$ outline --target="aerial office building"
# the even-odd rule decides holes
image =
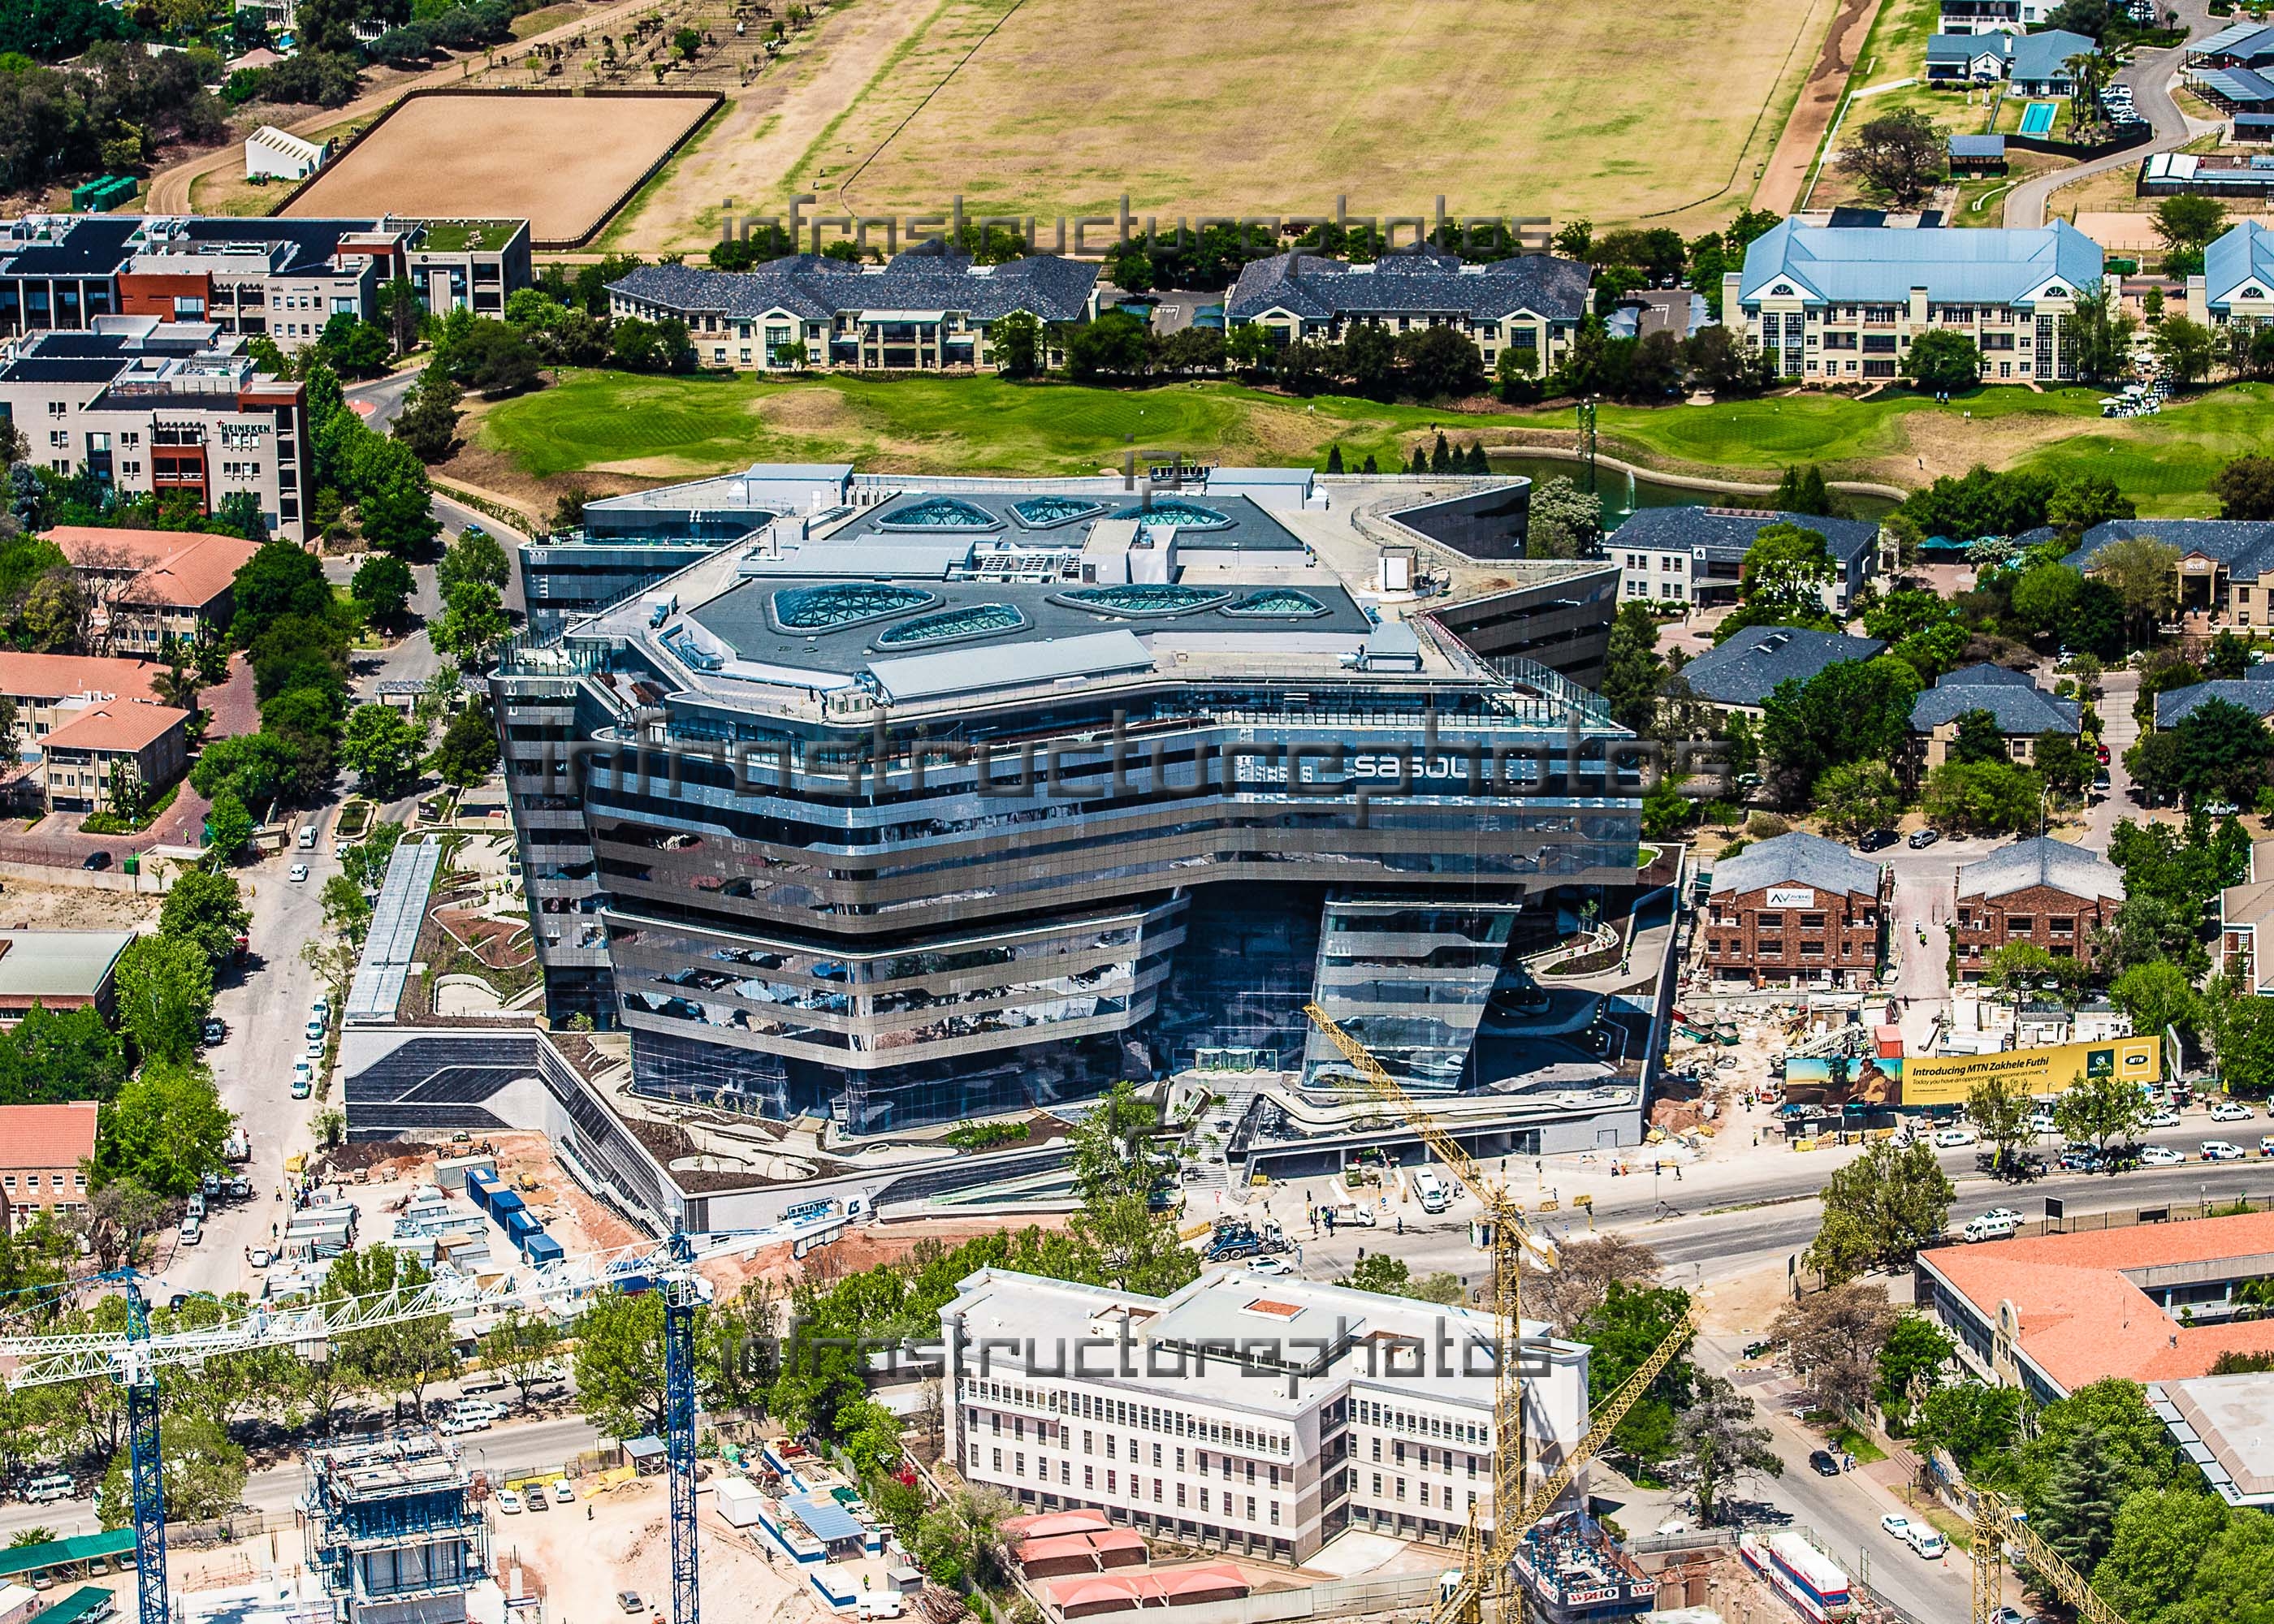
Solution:
[[[1591,693],[1531,660],[1480,657],[1427,613],[1407,570],[1297,479],[1221,470],[1188,492],[1121,492],[1115,482],[957,481],[951,489],[870,489],[818,511],[805,503],[557,637],[509,649],[493,682],[551,1013],[630,1030],[636,1093],[771,1117],[825,1113],[853,1134],[1070,1101],[1230,1052],[1308,1080],[1336,1058],[1309,1032],[1302,1006],[1315,997],[1417,1088],[1483,1086],[1473,1039],[1508,964],[1636,878],[1638,780],[1610,755],[1629,741]],[[1577,582],[1598,582],[1608,617],[1616,571],[1580,563],[1525,587],[1568,618]]]

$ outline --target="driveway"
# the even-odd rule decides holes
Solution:
[[[2135,110],[2146,117],[2155,132],[2153,140],[2143,146],[2025,180],[2007,192],[2002,222],[2007,228],[2030,229],[2044,226],[2052,197],[2061,187],[2096,175],[2137,165],[2149,154],[2177,149],[2196,134],[2172,97],[2169,85],[2182,65],[2186,46],[2139,55],[2117,75],[2117,81],[2132,88]],[[2191,36],[2203,34],[2217,26],[2208,13],[2207,0],[2166,0]]]

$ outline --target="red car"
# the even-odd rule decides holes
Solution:
[[[2106,745],[2103,744],[2096,748],[2096,754],[2098,763],[2103,765],[2110,764],[2111,758],[2111,751]]]

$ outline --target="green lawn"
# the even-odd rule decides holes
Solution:
[[[675,479],[769,461],[849,461],[873,470],[1062,474],[1118,466],[1126,452],[1182,453],[1236,464],[1322,466],[1335,444],[1352,470],[1371,453],[1386,470],[1403,460],[1402,448],[1442,425],[1456,440],[1477,435],[1504,444],[1510,430],[1572,430],[1570,410],[1471,417],[1333,396],[1299,401],[1220,382],[1119,390],[975,378],[761,380],[746,374],[656,377],[590,371],[570,373],[556,387],[497,404],[479,422],[479,440],[538,479],[588,470]],[[1899,388],[1866,400],[1811,393],[1698,408],[1602,407],[1598,423],[1606,451],[1652,467],[1758,480],[1789,464],[1818,463],[1835,476],[1911,485],[1974,463],[2107,473],[2149,514],[2183,516],[2211,513],[2209,479],[2232,456],[2265,447],[2274,387],[2251,383],[2216,390],[2147,419],[2102,420],[2097,388],[1987,387],[1946,407]]]

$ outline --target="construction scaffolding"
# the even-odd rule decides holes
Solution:
[[[490,1575],[486,1522],[470,1474],[454,1445],[423,1430],[371,1441],[312,1447],[305,1455],[308,1560],[343,1624],[461,1624],[466,1616],[466,1592]]]

